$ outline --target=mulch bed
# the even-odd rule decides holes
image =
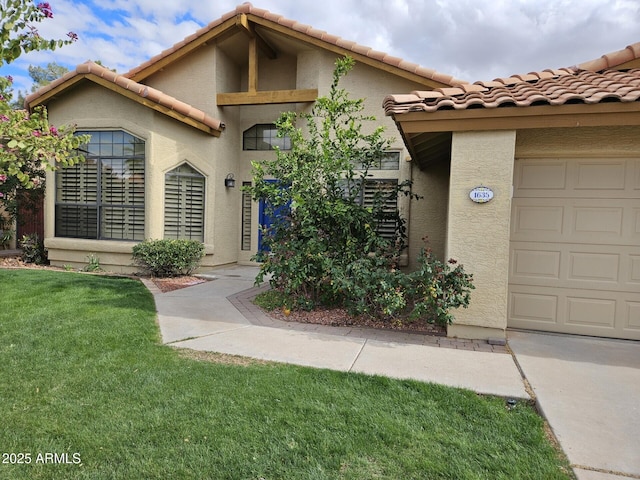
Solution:
[[[351,327],[364,327],[401,332],[426,334],[436,336],[446,336],[446,327],[422,322],[399,322],[385,321],[366,316],[351,316],[345,309],[339,308],[319,308],[312,311],[290,311],[288,314],[281,310],[276,310],[266,313],[272,317],[283,321],[330,326]]]
[[[155,277],[151,278],[152,282],[164,293],[184,288],[206,282],[207,280],[198,277],[190,276],[179,276],[181,277],[157,278]]]

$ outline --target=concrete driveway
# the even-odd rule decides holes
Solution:
[[[579,480],[620,480],[640,477],[640,342],[561,335],[508,331],[508,342],[526,378],[533,388],[539,407],[549,423],[570,461]]]

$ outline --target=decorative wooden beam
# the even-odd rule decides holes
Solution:
[[[254,105],[275,104],[296,103],[310,103],[315,101],[318,96],[318,89],[306,89],[304,90],[288,90],[266,91],[227,93],[221,93],[217,94],[217,106],[223,106]]]
[[[251,39],[257,39],[258,47],[269,59],[273,59],[277,58],[277,51],[256,31],[253,23],[250,23],[246,14],[241,14],[236,17],[236,26]]]
[[[255,36],[249,39],[249,49],[248,56],[249,54],[248,67],[248,92],[251,94],[257,92],[258,86],[258,65],[257,42],[256,38]]]

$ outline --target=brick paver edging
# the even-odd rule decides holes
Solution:
[[[261,326],[299,331],[303,331],[357,338],[365,338],[374,340],[423,345],[437,347],[476,351],[482,351],[496,353],[510,353],[506,344],[492,344],[485,340],[471,340],[437,336],[418,333],[399,332],[387,330],[382,330],[365,327],[333,326],[297,323],[298,322],[288,322],[273,318],[268,315],[259,307],[254,304],[252,300],[260,293],[269,289],[267,284],[251,288],[227,297],[227,298],[252,324]]]

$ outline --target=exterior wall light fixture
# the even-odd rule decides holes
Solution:
[[[225,187],[228,188],[234,188],[235,186],[235,181],[233,173],[230,173],[226,175],[224,182]]]

